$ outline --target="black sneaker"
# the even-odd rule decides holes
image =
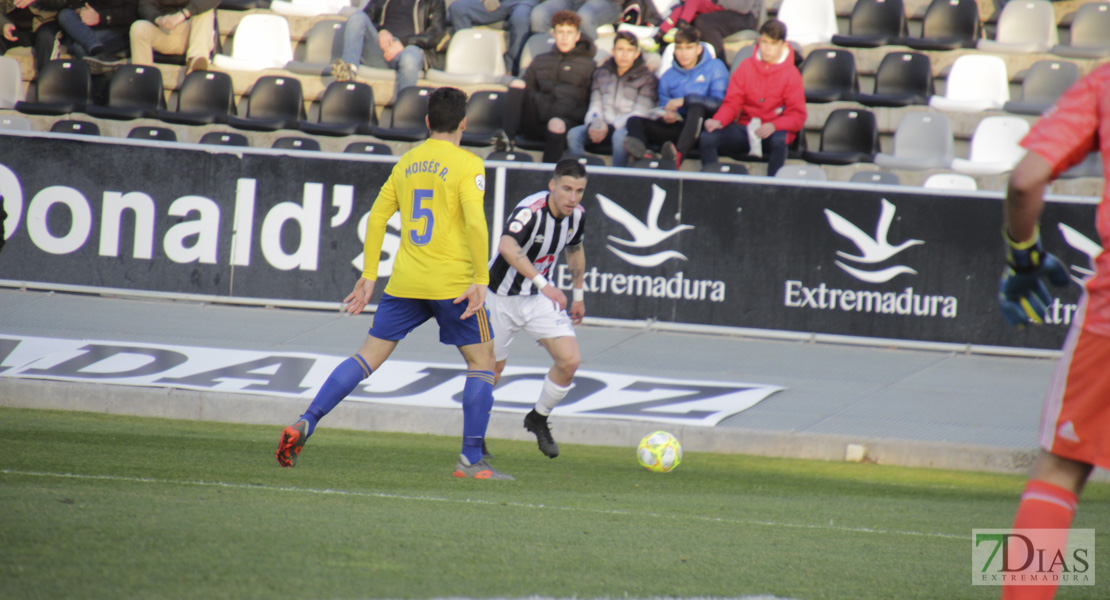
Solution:
[[[508,152],[511,148],[511,141],[506,133],[503,129],[499,129],[493,134],[492,138],[495,152]]]
[[[651,159],[658,158],[655,154],[648,149],[644,141],[628,135],[623,142],[623,147],[630,156],[637,160],[646,158]]]
[[[128,60],[118,58],[113,55],[105,53],[101,53],[93,56],[87,56],[83,58],[89,68],[91,75],[103,75],[112,73],[119,67],[128,63]]]
[[[536,435],[539,449],[543,453],[550,458],[556,458],[559,453],[559,449],[550,432],[550,428],[547,422],[548,418],[540,414],[533,409],[526,416],[524,420],[524,428]]]

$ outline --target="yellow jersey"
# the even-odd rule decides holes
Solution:
[[[396,297],[436,300],[453,299],[462,295],[471,284],[489,285],[488,265],[489,245],[484,209],[485,167],[482,159],[448,141],[429,139],[404,154],[394,168],[373,204],[368,221],[364,250],[364,278],[376,281],[382,243],[389,218],[399,210],[401,215],[401,242],[385,292]]]

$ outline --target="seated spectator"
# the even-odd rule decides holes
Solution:
[[[572,11],[560,11],[553,16],[555,45],[552,51],[535,57],[523,75],[523,80],[514,81],[508,92],[505,129],[512,140],[519,132],[526,138],[545,141],[543,162],[556,163],[565,153],[567,130],[582,123],[589,106],[591,78],[595,68],[594,57],[596,50],[591,40],[582,39],[579,28],[582,19]]]
[[[580,32],[589,42],[597,39],[597,28],[602,25],[613,24],[621,20],[622,2],[615,0],[545,0],[532,10],[531,19],[531,28],[533,33],[547,33],[554,24],[554,15],[561,11],[575,11],[581,19]]]
[[[59,29],[54,21],[57,12],[66,5],[66,0],[0,0],[0,55],[5,54],[9,49],[17,47],[34,47],[32,52],[36,73],[51,58],[57,33]]]
[[[768,157],[768,175],[772,177],[785,162],[787,147],[803,128],[807,114],[801,74],[795,66],[792,47],[786,42],[786,25],[773,18],[762,25],[756,52],[742,62],[731,76],[723,103],[711,119],[706,120],[699,144],[702,163],[707,164],[718,162],[721,153],[740,158],[751,154]]]
[[[724,60],[725,55],[724,38],[739,31],[746,30],[754,30],[758,24],[759,15],[762,9],[762,0],[685,0],[676,7],[669,16],[660,26],[660,33],[663,41],[672,42],[673,38],[668,33],[680,25],[691,25],[701,32],[703,41],[713,46],[716,57]]]
[[[710,56],[700,40],[700,33],[695,27],[683,26],[677,30],[674,43],[674,65],[663,74],[659,82],[657,111],[663,114],[653,117],[632,117],[627,122],[628,136],[624,143],[627,153],[637,158],[656,158],[648,147],[658,148],[662,145],[661,158],[672,161],[678,166],[697,140],[706,112],[711,114],[718,109],[724,96],[729,79],[729,70],[721,60]]]
[[[141,65],[154,65],[153,52],[157,51],[164,54],[185,54],[187,71],[206,70],[214,47],[215,39],[215,12],[220,0],[139,0],[138,9],[139,20],[135,21],[130,27],[131,63]]]
[[[644,62],[636,37],[627,31],[617,32],[612,57],[593,72],[590,104],[583,124],[570,129],[567,138],[569,152],[574,155],[584,155],[587,142],[599,145],[607,140],[612,140],[612,166],[626,167],[628,157],[623,144],[627,131],[625,125],[629,118],[648,114],[656,104],[658,80]]]
[[[503,21],[507,23],[509,38],[505,59],[507,73],[514,75],[518,74],[519,61],[525,43],[531,32],[531,13],[539,0],[455,0],[448,9],[448,18],[454,31],[458,31],[480,25],[487,25]]]
[[[77,8],[66,8],[58,13],[57,22],[64,34],[62,41],[71,55],[77,58],[94,57],[102,64],[114,61],[116,54],[129,48],[129,30],[138,17],[136,2],[132,0],[90,0]]]
[[[353,13],[348,19],[344,34],[343,57],[334,61],[330,69],[337,81],[351,81],[356,79],[358,66],[362,64],[376,68],[388,68],[396,71],[394,100],[402,89],[415,85],[427,66],[440,68],[442,55],[440,51],[447,44],[446,10],[443,0],[371,0],[362,11]]]

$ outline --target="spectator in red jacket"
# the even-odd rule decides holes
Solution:
[[[794,64],[793,50],[786,40],[786,25],[772,18],[761,26],[757,52],[742,62],[730,79],[723,103],[711,119],[706,120],[699,144],[703,164],[716,163],[721,153],[738,158],[752,154],[768,157],[768,175],[773,176],[784,163],[788,147],[803,128],[807,114],[801,74]],[[753,149],[754,140],[762,141]]]

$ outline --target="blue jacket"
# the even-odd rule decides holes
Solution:
[[[658,87],[658,106],[663,107],[673,98],[680,98],[692,95],[703,95],[723,100],[730,75],[728,68],[721,60],[711,57],[708,51],[703,51],[698,63],[692,69],[685,69],[679,66],[677,62],[661,76]],[[685,106],[679,112],[685,114]]]

